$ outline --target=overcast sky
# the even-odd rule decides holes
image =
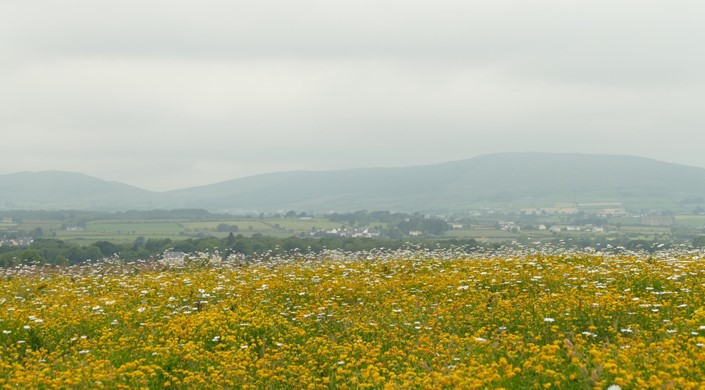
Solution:
[[[417,1],[413,0],[212,0],[190,1],[168,0],[1,0],[0,11],[0,173],[57,169],[80,172],[153,190],[182,188],[272,171],[415,165],[462,159],[483,154],[513,151],[575,152],[636,155],[705,168],[705,1],[699,0],[452,0]]]

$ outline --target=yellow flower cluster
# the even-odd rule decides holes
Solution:
[[[24,268],[3,271],[0,275],[0,388],[390,388],[609,388],[705,389],[705,262],[694,256],[682,255],[657,259],[635,256],[603,256],[584,254],[507,256],[499,258],[443,257],[410,254],[359,259],[316,259],[280,260],[247,265],[174,268],[152,265],[100,265],[64,268]]]

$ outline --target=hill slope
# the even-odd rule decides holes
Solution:
[[[321,172],[288,172],[261,175],[172,192],[182,206],[212,208],[265,209],[287,209],[320,211],[335,210],[383,209],[409,211],[437,211],[460,210],[484,205],[498,207],[551,207],[554,203],[577,202],[620,202],[629,207],[673,209],[681,206],[684,200],[692,200],[705,197],[705,169],[673,164],[637,157],[593,155],[527,153],[513,153],[481,156],[470,159],[433,165],[401,168],[374,168]]]
[[[18,209],[70,209],[115,211],[132,208],[148,208],[158,206],[157,200],[161,197],[157,194],[121,183],[104,181],[84,174],[56,171],[46,171],[42,172],[26,172],[4,175],[0,175],[0,207]]]
[[[705,169],[686,166],[637,157],[568,154],[510,153],[481,156],[465,160],[432,165],[398,168],[371,168],[333,171],[301,171],[264,174],[203,186],[161,193],[151,192],[115,182],[107,182],[84,175],[60,172],[22,173],[0,176],[0,207],[34,209],[80,209],[115,210],[161,208],[203,208],[211,210],[273,211],[282,210],[330,211],[379,210],[432,212],[460,211],[483,206],[518,209],[524,207],[550,207],[557,203],[618,202],[632,209],[649,208],[688,211],[699,205],[705,205]]]

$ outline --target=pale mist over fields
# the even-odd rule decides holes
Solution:
[[[210,183],[266,172],[428,164],[499,152],[535,151],[635,155],[705,168],[705,51],[705,2],[700,0],[666,1],[495,0],[463,1],[358,0],[354,1],[181,1],[149,0],[97,1],[11,0],[0,2],[0,136],[0,174],[22,171],[58,170],[75,171],[152,190],[166,190]]]

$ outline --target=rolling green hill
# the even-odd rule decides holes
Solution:
[[[0,207],[27,208],[64,208],[109,210],[159,208],[203,208],[211,210],[273,211],[280,210],[330,211],[379,210],[434,212],[458,211],[481,207],[515,209],[531,207],[551,207],[557,203],[581,203],[614,202],[632,209],[653,209],[687,211],[705,203],[705,169],[669,163],[637,157],[597,155],[527,153],[485,155],[465,160],[432,165],[398,168],[371,168],[333,171],[297,171],[265,174],[208,185],[161,193],[150,192],[122,184],[103,181],[82,175],[58,172],[28,173],[0,176]]]

